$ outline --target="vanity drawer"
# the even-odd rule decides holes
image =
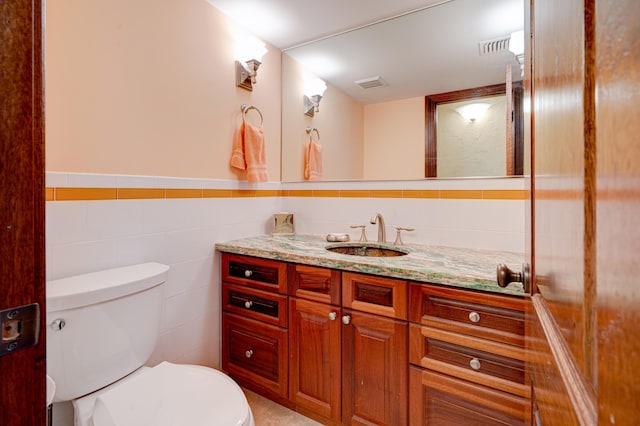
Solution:
[[[243,385],[249,384],[259,387],[282,397],[288,397],[288,377],[287,370],[288,348],[288,330],[262,323],[251,319],[243,318],[231,313],[223,313],[223,341],[222,368]]]
[[[290,295],[296,297],[334,305],[340,305],[340,271],[325,268],[295,264],[289,265],[289,275],[288,280],[290,284]]]
[[[367,275],[348,272],[342,272],[342,303],[343,307],[393,318],[407,320],[407,283],[401,280]]]
[[[225,310],[234,313],[266,322],[283,327],[287,327],[288,323],[287,312],[287,296],[235,285],[224,284],[222,289],[223,293],[223,305]]]
[[[512,345],[524,346],[524,318],[525,302],[522,298],[495,295],[487,293],[465,291],[422,284],[410,284],[410,321],[433,327],[483,338]]]
[[[416,368],[412,366],[409,370],[410,417],[409,426],[449,426],[506,425],[513,426],[530,424],[525,420],[530,417],[529,407],[530,402],[523,398],[484,386],[428,370]]]
[[[523,397],[529,397],[529,392],[524,385],[525,377],[524,349],[517,347],[475,338],[441,330],[412,324],[410,328],[410,362],[415,365],[423,367]]]
[[[222,281],[242,285],[283,294],[287,294],[286,263],[271,260],[231,254],[223,253],[221,257]]]

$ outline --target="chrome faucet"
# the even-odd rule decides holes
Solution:
[[[380,242],[385,243],[386,241],[386,235],[385,224],[383,216],[379,213],[375,213],[377,214],[371,218],[370,223],[373,224],[378,224],[378,237],[377,241]]]

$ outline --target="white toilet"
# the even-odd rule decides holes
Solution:
[[[164,362],[154,367],[143,367],[154,349],[158,337],[163,297],[162,285],[166,279],[169,267],[158,263],[146,263],[51,281],[47,282],[47,372],[56,384],[54,402],[73,401],[75,426],[137,426],[141,425],[170,426],[187,425],[254,426],[254,420],[246,399],[240,387],[226,375],[214,369],[193,365],[181,365]]]

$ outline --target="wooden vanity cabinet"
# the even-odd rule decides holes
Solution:
[[[288,363],[289,327],[286,263],[244,256],[222,253],[221,258],[222,292],[222,368],[241,385],[288,406]]]
[[[370,425],[407,425],[408,369],[406,305],[407,285],[404,281],[338,271],[301,265],[290,265],[289,277],[291,285],[290,303],[290,363],[290,398],[298,410],[327,424]],[[399,315],[402,320],[394,319]]]
[[[525,299],[422,284],[410,284],[410,396],[410,425],[509,425],[526,424],[530,413],[530,390],[526,384],[523,334]]]
[[[341,425],[509,425],[526,424],[531,412],[524,360],[524,321],[525,299],[420,283],[318,267],[222,253],[222,367],[241,385],[326,424]]]

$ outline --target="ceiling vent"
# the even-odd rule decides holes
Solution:
[[[378,76],[368,78],[355,81],[353,82],[358,85],[362,88],[365,89],[369,89],[377,87],[386,86],[387,84],[385,81]]]
[[[509,47],[510,35],[485,41],[479,43],[479,52],[481,56],[492,54],[505,51],[508,51]]]

